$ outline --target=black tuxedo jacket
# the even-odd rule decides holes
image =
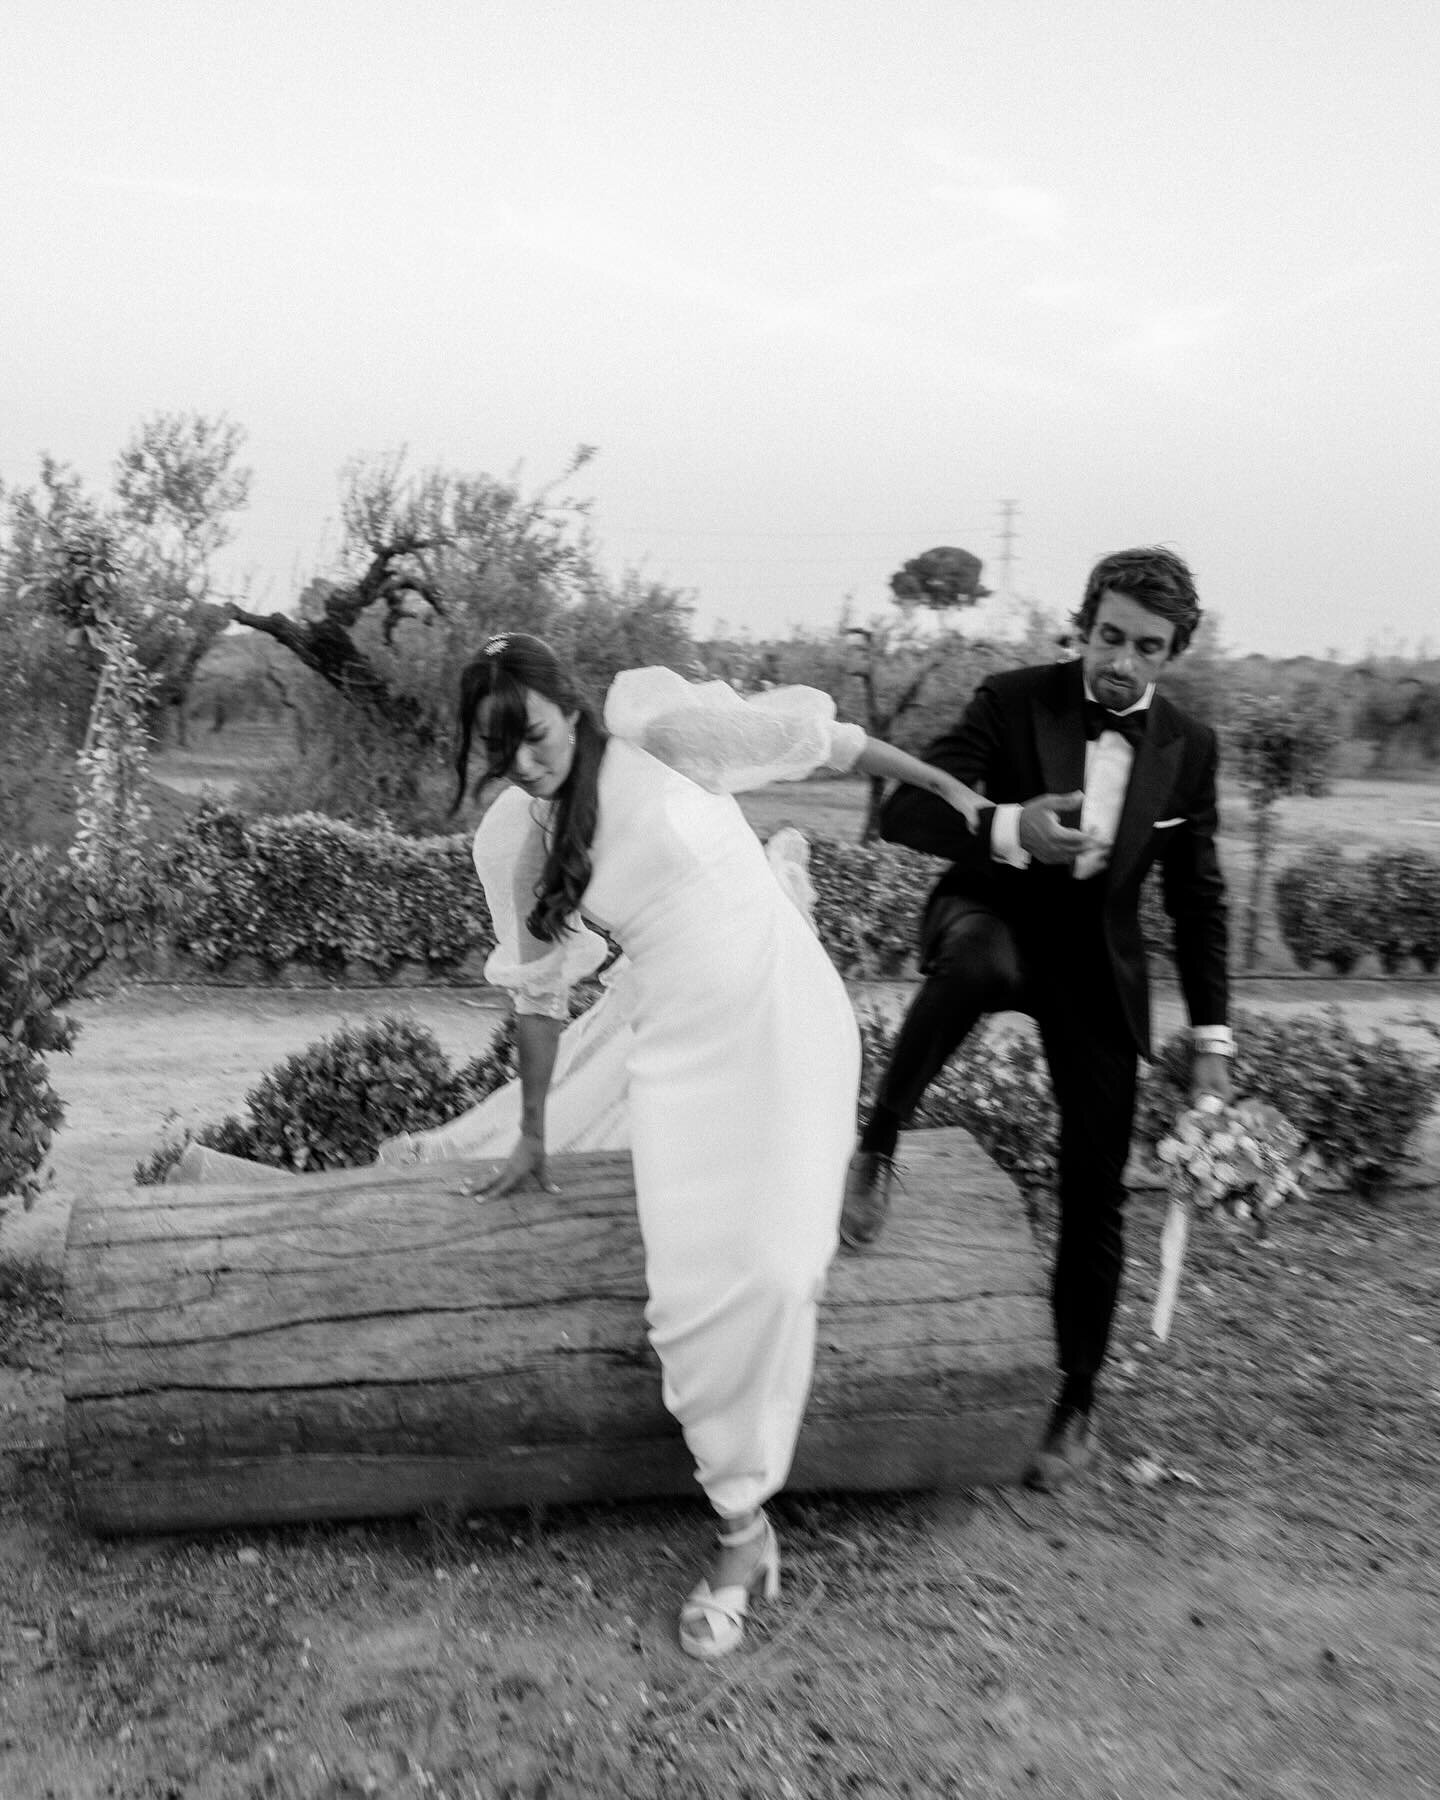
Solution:
[[[1166,909],[1174,922],[1174,957],[1192,1025],[1227,1022],[1227,903],[1215,846],[1217,746],[1214,732],[1175,707],[1156,690],[1145,737],[1137,749],[1109,865],[1090,882],[1077,882],[1069,868],[1039,865],[1018,869],[992,859],[990,810],[973,835],[953,808],[923,791],[902,784],[887,799],[881,814],[881,836],[951,862],[931,895],[961,894],[993,910],[1013,924],[1022,950],[1042,945],[1083,906],[1099,925],[1093,955],[1105,959],[1127,1024],[1142,1055],[1150,1055],[1149,994],[1138,904],[1142,881],[1158,860]],[[981,789],[992,803],[1023,802],[1045,793],[1064,794],[1084,788],[1083,666],[1075,661],[1009,671],[984,680],[957,725],[926,748],[923,759]]]

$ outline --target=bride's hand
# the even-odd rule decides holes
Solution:
[[[549,1177],[543,1139],[522,1133],[504,1166],[486,1178],[477,1180],[464,1190],[471,1197],[497,1197],[516,1191],[533,1179],[542,1191],[555,1194],[561,1190]]]
[[[936,791],[939,797],[963,816],[972,832],[977,829],[982,810],[989,803],[973,789],[952,776],[939,774]]]

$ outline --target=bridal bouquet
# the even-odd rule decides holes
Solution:
[[[1229,1105],[1212,1096],[1205,1096],[1177,1120],[1174,1129],[1156,1146],[1156,1159],[1169,1174],[1169,1205],[1161,1241],[1161,1277],[1151,1324],[1157,1338],[1167,1338],[1178,1291],[1179,1277],[1191,1213],[1209,1213],[1232,1231],[1250,1223],[1262,1237],[1269,1214],[1288,1197],[1303,1195],[1297,1160],[1302,1144],[1301,1136],[1275,1107],[1252,1099]]]

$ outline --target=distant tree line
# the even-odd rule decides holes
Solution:
[[[92,645],[76,627],[94,569],[103,566],[147,682],[147,724],[155,746],[261,721],[284,737],[286,751],[246,803],[267,812],[321,811],[363,826],[383,820],[410,832],[447,826],[451,716],[457,670],[488,634],[520,627],[550,638],[600,695],[618,669],[650,662],[752,688],[801,681],[831,692],[842,714],[913,750],[951,722],[978,681],[994,667],[1075,653],[1064,621],[1035,611],[1020,643],[992,644],[967,627],[966,612],[985,594],[980,559],[961,547],[940,546],[903,559],[878,607],[848,607],[838,626],[767,640],[726,635],[697,639],[690,595],[632,571],[613,576],[604,566],[578,480],[595,453],[582,445],[557,479],[528,490],[517,479],[443,469],[412,470],[401,455],[357,459],[340,472],[341,543],[332,567],[308,583],[288,610],[258,611],[220,585],[214,567],[250,494],[242,430],[224,418],[161,413],[144,420],[118,454],[106,492],[92,492],[66,465],[42,456],[34,483],[0,491],[0,841],[24,842],[36,783],[62,779],[83,739],[101,672]],[[1440,760],[1440,661],[1386,657],[1355,664],[1317,657],[1278,659],[1225,654],[1210,621],[1166,679],[1177,700],[1223,727],[1273,703],[1291,717],[1323,716],[1329,736],[1349,747],[1351,771],[1431,766]]]

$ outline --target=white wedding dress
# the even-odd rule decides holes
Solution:
[[[563,1033],[546,1111],[548,1149],[630,1148],[646,1259],[648,1332],[662,1364],[664,1401],[681,1425],[709,1500],[721,1514],[745,1513],[781,1487],[788,1473],[812,1375],[817,1300],[836,1244],[844,1175],[853,1140],[859,1072],[858,1029],[843,985],[809,924],[799,834],[784,834],[769,858],[731,795],[745,788],[854,763],[865,741],[860,727],[837,724],[831,699],[815,689],[780,689],[744,701],[722,682],[695,686],[667,669],[622,674],[607,696],[597,824],[583,914],[622,947],[601,1000]],[[549,807],[511,787],[486,812],[473,847],[498,940],[486,978],[513,991],[518,1009],[565,1018],[570,987],[604,961],[605,941],[582,923],[553,946],[527,934]],[[446,1126],[387,1144],[381,1160],[409,1161],[508,1155],[519,1124],[518,1082]]]

